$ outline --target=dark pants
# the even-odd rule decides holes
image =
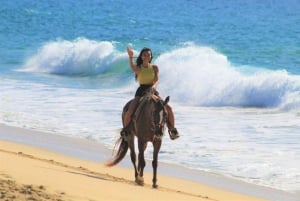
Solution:
[[[136,91],[135,96],[136,97],[142,97],[148,89],[152,87],[154,85],[140,85]],[[153,94],[158,96],[159,94],[157,90],[156,90],[153,92],[155,93]]]

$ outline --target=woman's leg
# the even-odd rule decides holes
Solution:
[[[128,110],[125,112],[123,120],[123,128],[121,132],[121,136],[128,135],[127,128],[129,125],[131,121],[132,115],[135,111],[139,100],[139,97],[135,97],[131,102],[129,105]]]
[[[176,128],[175,127],[175,119],[173,111],[170,105],[169,106],[167,103],[166,108],[168,115],[167,123],[169,135],[172,140],[174,140],[178,138],[179,136],[179,134]],[[152,96],[153,99],[157,101],[162,99],[159,95],[158,91],[156,91],[155,95]]]
[[[175,119],[173,111],[170,105],[167,104],[166,107],[168,114],[168,119],[167,124],[169,131],[168,130],[171,139],[173,140],[178,138],[179,136],[179,134],[176,128],[175,127]]]

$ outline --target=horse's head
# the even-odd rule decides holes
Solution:
[[[164,131],[167,120],[168,115],[166,107],[167,107],[167,103],[168,103],[170,99],[169,96],[164,100],[159,99],[155,101],[155,108],[153,112],[153,121],[156,134],[162,136]]]

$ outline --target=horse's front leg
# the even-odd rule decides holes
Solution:
[[[157,188],[158,187],[157,182],[157,173],[158,159],[158,155],[161,145],[161,140],[155,140],[154,142],[153,140],[153,145],[154,149],[153,154],[153,162],[152,160],[153,173],[152,186],[153,188]]]
[[[130,152],[131,160],[134,167],[134,171],[135,179],[137,178],[138,174],[138,172],[136,164],[136,156],[134,142],[134,137],[131,136],[129,140],[129,144]]]
[[[144,184],[143,173],[144,168],[146,164],[144,156],[144,151],[146,148],[146,144],[143,143],[138,140],[138,147],[139,151],[138,158],[138,176],[136,180],[136,183],[140,185],[143,185]]]

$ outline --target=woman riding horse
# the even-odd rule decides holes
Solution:
[[[152,165],[153,169],[152,188],[158,188],[157,181],[158,155],[162,142],[162,138],[157,136],[156,133],[157,131],[163,133],[166,124],[167,116],[167,111],[166,106],[169,100],[169,96],[164,100],[157,101],[153,99],[154,91],[150,88],[146,90],[144,96],[140,98],[140,101],[135,113],[127,129],[131,134],[125,138],[120,137],[115,146],[117,152],[114,152],[114,155],[111,160],[105,164],[110,167],[115,165],[119,163],[125,156],[129,147],[131,160],[134,167],[134,171],[135,181],[139,186],[144,184],[143,174],[146,163],[144,155],[145,150],[149,141],[153,144],[153,156]],[[136,164],[135,141],[135,137],[137,137],[138,151],[138,159]],[[121,117],[124,118],[124,112]],[[124,107],[127,108],[128,104]]]
[[[119,134],[125,139],[129,134],[128,130],[128,126],[131,122],[132,116],[136,109],[140,99],[144,94],[147,89],[152,88],[156,91],[155,92],[153,98],[158,100],[160,99],[159,94],[156,90],[159,74],[159,69],[157,65],[151,64],[152,58],[152,53],[151,49],[147,48],[143,48],[140,53],[136,61],[136,65],[133,61],[133,52],[131,48],[127,47],[127,51],[129,58],[130,67],[135,74],[136,78],[140,85],[136,92],[134,99],[130,101],[127,110],[124,115],[123,122],[123,128]],[[167,122],[168,129],[169,135],[172,140],[176,139],[180,136],[175,126],[175,121],[173,112],[171,107],[168,104],[166,107],[168,115]],[[156,135],[161,137],[162,133],[157,131]]]

